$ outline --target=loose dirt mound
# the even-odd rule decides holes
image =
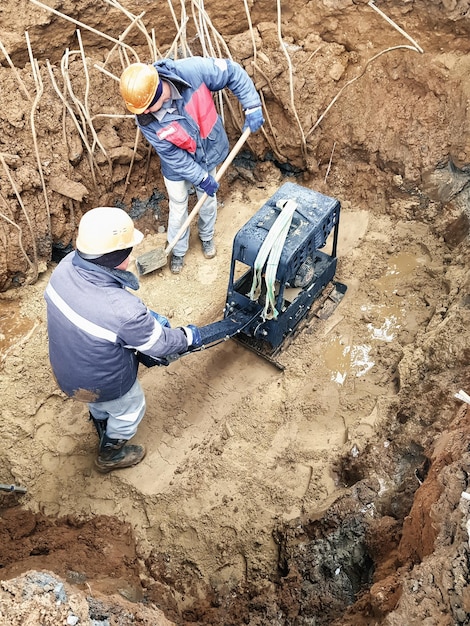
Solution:
[[[98,32],[119,38],[132,21],[115,3],[87,1],[48,4],[77,22],[73,23],[29,0],[0,7],[2,44],[0,105],[1,179],[0,262],[2,482],[27,486],[27,494],[3,494],[0,520],[3,623],[75,623],[73,617],[123,624],[166,623],[156,607],[177,624],[404,624],[467,624],[469,619],[467,501],[468,412],[453,394],[469,387],[468,162],[468,3],[383,2],[378,6],[402,31],[364,2],[289,3],[279,19],[273,4],[259,0],[249,9],[253,31],[239,5],[205,2],[205,8],[233,57],[247,68],[263,95],[267,122],[222,182],[216,237],[218,257],[205,261],[194,232],[183,275],[175,278],[167,269],[142,277],[138,296],[177,325],[190,322],[202,325],[222,318],[234,234],[287,179],[342,201],[337,278],[347,285],[347,294],[333,315],[308,327],[282,353],[283,372],[231,341],[168,366],[140,373],[149,407],[136,439],[147,443],[148,454],[141,466],[101,477],[92,470],[97,441],[84,406],[66,399],[56,386],[48,365],[43,292],[56,258],[73,243],[79,217],[92,206],[117,204],[127,209],[147,236],[136,254],[165,245],[166,202],[157,157],[135,138],[134,120],[123,111],[115,81],[94,66],[102,65],[118,76],[121,65],[114,43]],[[149,33],[154,26],[160,51],[166,52],[176,33],[169,7],[148,6],[143,20]],[[146,61],[151,53],[141,30],[134,26],[124,40]],[[231,99],[224,103],[232,144],[239,134],[242,117]],[[194,54],[203,52],[190,19],[186,39]],[[138,16],[143,7],[129,0],[123,6]],[[27,47],[39,61],[35,71]]]

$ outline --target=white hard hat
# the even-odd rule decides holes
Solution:
[[[140,243],[143,238],[143,233],[136,229],[130,216],[122,209],[114,207],[97,207],[84,214],[80,221],[76,243],[77,249],[84,254],[101,255],[120,250],[131,248]]]

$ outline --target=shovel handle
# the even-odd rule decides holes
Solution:
[[[204,192],[180,228],[172,241],[167,246],[164,251],[167,256],[182,236],[184,234],[194,218],[198,213],[201,207],[209,196]],[[217,172],[214,179],[218,182],[234,159],[244,144],[250,134],[250,128],[247,128],[240,137],[235,145]]]

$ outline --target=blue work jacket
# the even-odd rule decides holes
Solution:
[[[50,363],[59,387],[69,396],[85,402],[98,402],[116,399],[127,393],[136,380],[138,368],[137,351],[156,358],[185,352],[188,348],[188,341],[182,328],[164,328],[155,318],[144,303],[126,288],[138,289],[138,280],[131,272],[108,269],[85,260],[76,252],[72,252],[63,259],[53,272],[44,294],[47,305],[47,321]]]
[[[260,98],[250,77],[240,65],[228,59],[220,59],[197,57],[191,57],[186,59],[176,60],[165,59],[154,63],[161,79],[170,81],[178,90],[182,97],[171,100],[173,112],[167,112],[159,122],[157,114],[149,113],[136,116],[136,121],[142,133],[160,157],[162,174],[170,180],[186,180],[198,186],[203,177],[225,159],[229,151],[229,142],[221,119],[217,112],[212,94],[226,87],[230,89],[240,102],[244,110],[262,105]]]

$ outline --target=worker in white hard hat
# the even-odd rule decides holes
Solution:
[[[142,133],[158,154],[169,200],[168,241],[172,243],[188,214],[188,196],[191,188],[195,187],[198,199],[205,193],[209,196],[200,209],[198,217],[198,230],[204,256],[210,260],[216,255],[214,233],[217,214],[217,202],[216,195],[219,185],[216,179],[216,168],[228,155],[229,143],[222,121],[216,110],[212,94],[227,87],[238,99],[244,111],[245,119],[243,130],[249,127],[252,133],[257,131],[264,122],[260,97],[249,75],[239,64],[229,59],[204,58],[196,56],[177,60],[164,59],[151,64],[133,63],[124,70],[120,79],[120,91],[127,109],[136,115],[136,123]],[[189,227],[173,249],[170,264],[171,271],[176,274],[181,272],[189,242]]]
[[[145,396],[137,377],[140,354],[159,360],[169,355],[176,355],[201,346],[201,335],[197,326],[191,325],[172,329],[167,318],[152,311],[137,297],[127,289],[138,290],[138,279],[128,268],[133,247],[142,241],[143,235],[136,229],[130,216],[122,209],[111,207],[99,207],[86,212],[80,221],[75,250],[66,256],[53,271],[45,292],[50,361],[54,375],[61,390],[70,397],[88,404],[89,413],[100,438],[99,450],[95,465],[103,473],[137,464],[144,458],[145,450],[142,445],[131,445],[127,443],[135,434],[146,409]]]

